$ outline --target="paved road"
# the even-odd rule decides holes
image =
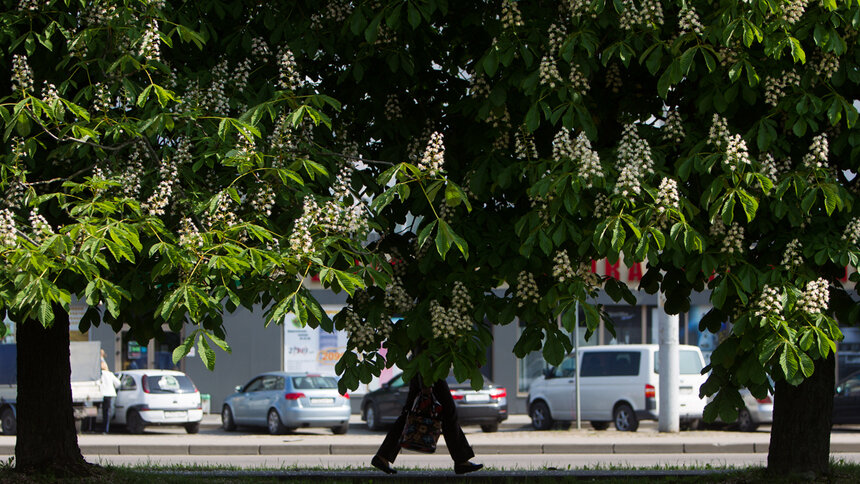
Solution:
[[[683,432],[676,434],[658,433],[654,423],[643,423],[638,432],[595,431],[586,424],[583,429],[557,430],[541,432],[532,431],[527,416],[514,415],[495,433],[482,433],[478,427],[465,427],[465,432],[477,455],[475,460],[495,469],[566,469],[689,465],[694,466],[744,466],[765,464],[770,435],[767,427],[751,433],[712,430]],[[303,429],[291,434],[276,436],[266,435],[263,429],[245,429],[229,433],[219,429],[217,415],[207,417],[199,434],[189,435],[180,427],[148,428],[144,435],[131,435],[123,433],[79,435],[79,443],[86,458],[92,462],[120,464],[182,464],[227,465],[249,469],[260,468],[322,468],[367,467],[371,456],[383,439],[384,433],[369,431],[361,421],[354,417],[348,434],[336,436],[326,429]],[[831,449],[834,459],[860,464],[860,427],[839,426],[831,434]],[[440,448],[434,456],[404,452],[397,461],[397,466],[427,469],[449,469],[451,464],[442,439]],[[14,453],[14,436],[0,436],[0,462]]]

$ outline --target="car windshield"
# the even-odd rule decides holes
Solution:
[[[310,376],[292,377],[293,389],[333,389],[337,388],[337,382],[334,377],[322,376]]]
[[[687,350],[681,350],[679,353],[679,360],[680,374],[687,375],[700,375],[703,368],[703,364],[698,352]],[[655,373],[659,373],[659,351],[655,351],[655,356],[654,365]]]
[[[192,393],[196,391],[196,388],[191,380],[186,375],[145,375],[141,378],[144,391],[148,393],[159,394],[186,393]]]

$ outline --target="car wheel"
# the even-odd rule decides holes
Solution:
[[[379,420],[379,416],[378,409],[376,403],[371,402],[366,405],[365,412],[365,419],[369,430],[379,430],[381,427]]]
[[[636,431],[638,428],[639,422],[632,408],[627,403],[622,403],[616,407],[613,416],[615,426],[618,431]]]
[[[342,435],[347,433],[349,428],[349,427],[348,423],[342,425],[333,427],[331,429],[332,433],[336,435]]]
[[[273,435],[277,435],[282,434],[286,432],[286,428],[282,423],[280,417],[275,409],[270,409],[267,419],[267,427],[269,434]]]
[[[187,423],[184,425],[185,429],[188,434],[195,434],[199,433],[200,427],[200,422],[190,422],[192,423]]]
[[[11,408],[5,408],[0,415],[0,426],[2,426],[2,434],[7,435],[15,435],[17,430],[17,426],[16,417],[14,413]]]
[[[593,429],[596,430],[600,431],[607,430],[609,426],[609,422],[603,421],[590,421],[590,424]]]
[[[482,432],[489,433],[497,432],[499,428],[499,423],[494,423],[490,424],[485,424],[481,425]]]
[[[553,424],[553,421],[548,406],[542,401],[537,401],[532,405],[530,415],[532,422],[532,426],[537,430],[547,430],[551,428]]]
[[[145,424],[142,418],[137,410],[130,410],[127,416],[126,427],[127,431],[132,434],[140,434],[144,432]]]
[[[745,432],[752,432],[756,430],[759,426],[753,420],[749,412],[745,407],[739,411],[737,422],[738,430]]]
[[[232,431],[236,429],[236,425],[233,417],[232,412],[229,406],[225,405],[222,410],[221,417],[222,423],[221,425],[223,430],[228,431]]]

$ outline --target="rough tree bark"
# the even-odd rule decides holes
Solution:
[[[38,320],[26,320],[17,327],[18,404],[17,425],[17,439],[15,451],[15,468],[17,472],[52,474],[58,476],[79,476],[92,474],[93,467],[84,460],[78,443],[72,407],[69,326],[69,315],[60,307],[54,307],[54,325],[45,329]]]
[[[768,472],[776,475],[799,474],[813,474],[817,476],[830,473],[830,436],[832,421],[833,396],[835,381],[835,360],[832,354],[829,358],[816,361],[813,375],[798,386],[793,386],[783,381],[776,383],[775,387],[773,420],[768,457]]]

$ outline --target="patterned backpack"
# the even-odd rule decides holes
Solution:
[[[401,444],[402,448],[424,453],[435,453],[438,439],[442,432],[442,423],[440,418],[442,407],[434,395],[430,387],[422,387],[421,391],[415,399],[412,407],[409,411],[401,438]]]

